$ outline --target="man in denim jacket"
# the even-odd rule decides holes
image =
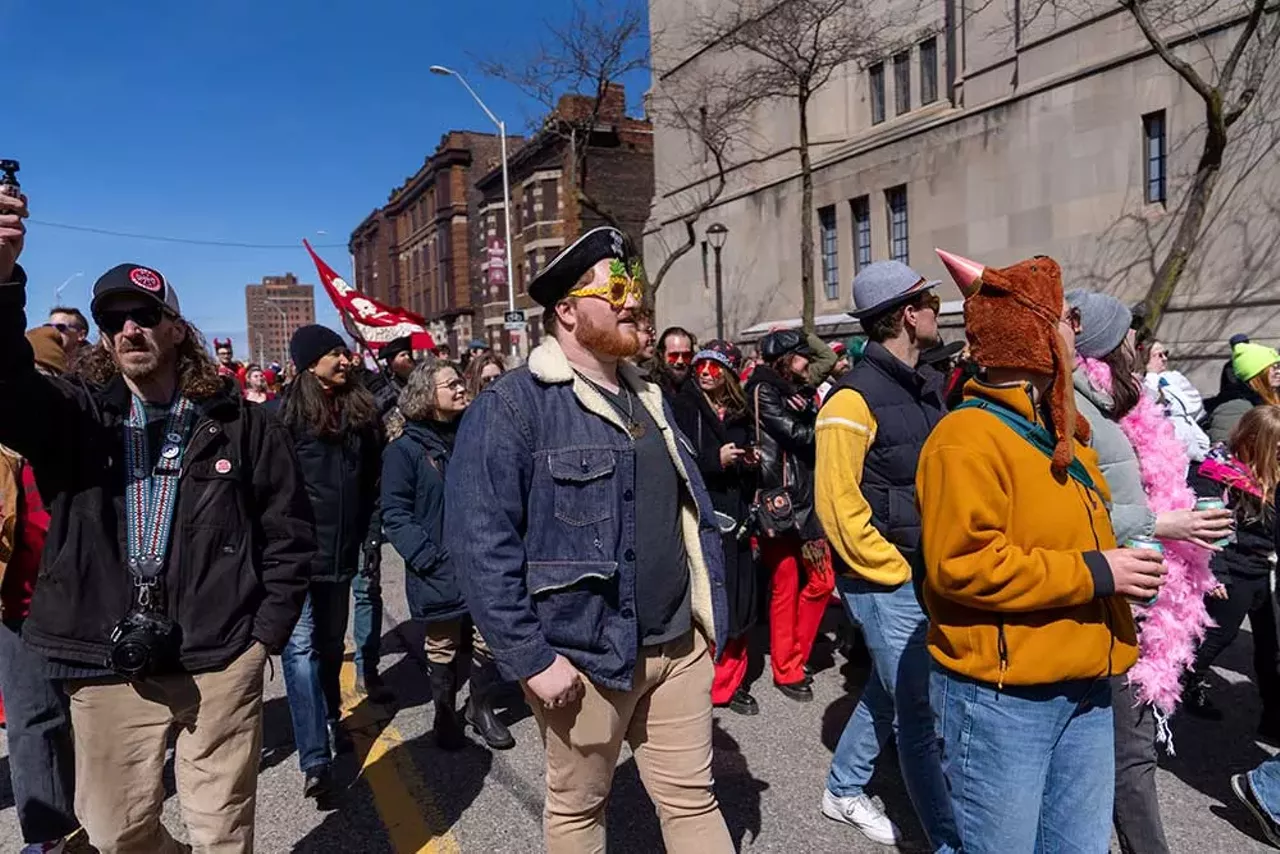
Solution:
[[[545,307],[546,341],[531,354],[527,368],[505,374],[476,398],[459,429],[446,488],[446,543],[472,614],[504,672],[520,680],[542,731],[547,758],[546,837],[549,852],[605,851],[604,812],[622,742],[631,744],[642,779],[658,810],[667,851],[717,854],[734,850],[711,785],[711,668],[710,643],[722,647],[726,616],[720,539],[705,486],[659,391],[625,361],[639,346],[635,321],[642,272],[624,234],[606,226],[589,232],[558,256],[530,286],[530,294]]]

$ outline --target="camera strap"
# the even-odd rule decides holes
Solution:
[[[133,396],[125,431],[127,560],[138,591],[138,604],[150,608],[151,593],[157,584],[164,567],[177,500],[179,476],[195,414],[194,405],[180,393],[169,407],[163,444],[156,465],[151,464],[145,404],[137,395]]]

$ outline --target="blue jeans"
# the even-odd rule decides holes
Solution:
[[[353,605],[353,632],[355,644],[355,666],[358,673],[376,672],[380,657],[380,643],[383,619],[383,606],[380,576],[376,575],[370,577],[359,573],[352,582]]]
[[[312,582],[302,612],[282,655],[282,667],[301,770],[306,774],[331,763],[328,725],[339,721],[341,705],[340,672],[343,660],[349,607],[350,583]]]
[[[960,847],[941,765],[941,751],[930,701],[930,659],[926,646],[927,618],[923,614],[911,583],[890,587],[839,575],[835,581],[851,618],[861,629],[873,663],[862,697],[845,727],[832,760],[826,789],[839,798],[860,795],[873,774],[877,757],[890,735],[897,731],[898,758],[904,781],[925,833],[936,851],[956,851]]]
[[[960,676],[934,664],[930,690],[943,740],[943,768],[950,788],[958,830],[966,854],[1006,854],[1010,852],[1039,852],[1095,854],[1109,850],[1115,783],[1115,751],[1111,685],[1108,679],[1068,681],[1040,686],[1006,686],[1004,690]]]
[[[1273,822],[1280,822],[1280,755],[1265,761],[1246,775],[1250,786],[1257,800]]]
[[[20,623],[0,624],[0,686],[5,706],[11,783],[18,820],[24,843],[41,843],[59,839],[73,832],[80,825],[74,814],[74,750],[66,697],[59,685],[45,677],[46,659],[25,645],[17,633]]]

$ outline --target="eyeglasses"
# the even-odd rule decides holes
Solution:
[[[693,353],[685,351],[674,351],[665,353],[666,362],[670,365],[675,366],[687,365],[690,363]]]
[[[444,383],[438,383],[436,386],[437,389],[458,391],[460,390],[465,391],[466,385],[464,381],[458,377],[452,380]]]
[[[597,297],[605,300],[615,309],[621,309],[630,298],[639,301],[643,299],[644,270],[639,260],[633,260],[629,266],[619,259],[613,259],[610,264],[608,278],[605,283],[588,285],[569,291],[568,297]]]
[[[43,325],[48,328],[53,328],[60,333],[66,334],[83,331],[80,327],[76,325],[58,322],[48,322]]]
[[[158,305],[145,305],[127,309],[111,310],[101,310],[95,314],[95,319],[101,331],[111,336],[118,334],[124,327],[127,322],[131,320],[138,326],[145,329],[152,329],[159,325],[167,313]]]
[[[723,374],[724,370],[723,366],[716,362],[708,359],[698,363],[695,370],[698,375],[704,375],[712,379],[719,379]]]

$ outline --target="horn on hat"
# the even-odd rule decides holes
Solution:
[[[935,249],[935,251],[959,287],[963,296],[968,297],[975,293],[980,285],[985,267],[979,263],[941,249]]]

